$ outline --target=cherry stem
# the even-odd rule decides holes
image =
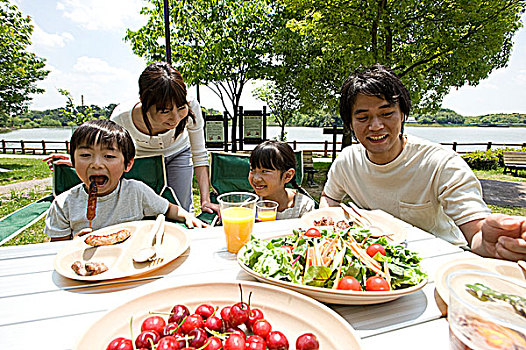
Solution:
[[[243,293],[241,284],[239,283],[238,285],[240,290],[241,304],[243,303]]]

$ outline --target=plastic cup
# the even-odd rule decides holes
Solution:
[[[261,200],[256,203],[256,216],[259,221],[272,221],[276,220],[277,209],[278,207],[278,203],[274,201],[270,200]]]
[[[462,270],[450,274],[446,280],[449,294],[448,318],[450,329],[450,349],[471,349],[475,350],[490,349],[526,349],[526,318],[518,313],[508,302],[492,297],[493,301],[485,299],[483,294],[476,295],[469,291],[468,285],[479,283],[500,293],[526,298],[526,283],[500,275],[486,272],[470,270]]]
[[[223,194],[218,197],[218,201],[220,205],[221,219],[223,223],[227,246],[227,250],[232,253],[237,253],[250,238],[255,220],[256,208],[256,203],[259,197],[255,194],[242,192],[232,192]]]

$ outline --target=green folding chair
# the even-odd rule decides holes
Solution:
[[[253,192],[253,189],[248,180],[248,176],[250,169],[250,153],[245,153],[210,152],[210,181],[213,191],[210,195],[212,203],[217,203],[217,196],[229,192]],[[298,184],[301,184],[303,179],[303,162],[302,151],[296,151],[295,153],[297,164],[295,177]],[[216,213],[202,213],[197,217],[201,220],[210,224],[214,224],[216,219]]]
[[[61,193],[68,190],[81,182],[77,175],[75,169],[66,165],[54,165],[53,176],[53,193],[10,214],[0,220],[0,245],[11,239],[32,225],[45,216],[54,198]],[[139,180],[144,182],[156,192],[173,204],[180,205],[172,189],[167,186],[166,173],[164,159],[162,155],[147,157],[137,157],[131,170],[123,175],[126,178]]]

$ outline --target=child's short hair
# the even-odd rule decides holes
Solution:
[[[296,158],[293,150],[288,143],[275,140],[268,140],[259,144],[251,153],[250,160],[250,164],[252,168],[262,168],[279,170],[282,174],[290,169],[296,169]]]
[[[99,119],[97,120],[91,120],[84,123],[75,130],[71,138],[70,145],[70,156],[72,164],[75,165],[74,155],[75,151],[79,146],[86,145],[92,145],[101,144],[108,147],[113,147],[115,144],[122,153],[124,157],[124,164],[126,168],[135,156],[135,147],[132,139],[129,133],[126,129],[112,121],[104,119]]]

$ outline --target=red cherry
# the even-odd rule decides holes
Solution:
[[[160,339],[160,335],[155,331],[142,331],[137,337],[135,341],[135,345],[138,349],[139,348],[151,349],[151,343],[156,344],[157,344]]]
[[[105,350],[133,350],[133,344],[131,340],[122,337],[118,337],[113,340],[109,343],[107,349]]]
[[[208,304],[202,304],[198,306],[195,311],[195,314],[201,315],[203,319],[206,319],[212,315],[215,311],[214,307]]]
[[[250,310],[249,317],[248,321],[246,322],[245,323],[248,329],[251,330],[252,328],[252,326],[256,320],[264,318],[263,313],[260,309],[255,308],[251,308]]]
[[[202,349],[205,350],[219,350],[223,348],[223,344],[221,340],[217,337],[214,336],[210,337],[206,340],[205,344],[208,344]]]
[[[227,339],[224,344],[223,350],[244,350],[246,349],[245,340],[241,335],[237,334],[231,334]]]
[[[319,343],[315,335],[311,333],[306,333],[299,336],[296,342],[296,349],[299,350],[318,350],[319,348]]]
[[[204,327],[207,329],[214,331],[221,332],[223,324],[223,322],[219,317],[215,316],[210,316],[212,317],[207,318],[205,322],[204,323]]]
[[[153,316],[146,318],[143,322],[141,326],[141,331],[153,330],[160,334],[162,334],[166,324],[165,320],[162,317],[158,316]]]
[[[161,338],[158,343],[156,349],[157,350],[176,350],[180,349],[178,340],[173,336],[166,336],[162,338]]]
[[[237,326],[244,323],[249,319],[250,309],[248,305],[248,304],[241,302],[234,304],[230,309],[228,321],[231,326]]]
[[[265,339],[268,336],[272,329],[272,327],[268,321],[264,319],[259,319],[261,320],[256,320],[253,325],[252,328],[253,333],[262,337]]]
[[[168,322],[180,323],[184,318],[190,315],[190,313],[188,309],[185,305],[181,305],[179,304],[177,305],[176,305],[172,308],[170,318],[169,316]]]
[[[284,334],[278,331],[271,331],[266,338],[266,341],[268,349],[273,350],[288,350],[289,344],[287,339]]]
[[[192,329],[201,328],[202,328],[204,324],[201,316],[196,314],[193,314],[188,316],[182,324],[181,329],[184,334],[188,334]]]

